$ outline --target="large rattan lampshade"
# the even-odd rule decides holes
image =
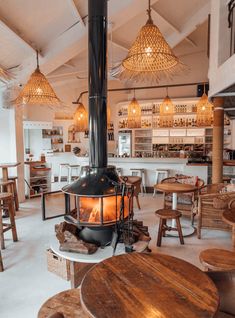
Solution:
[[[205,84],[204,86],[204,92],[197,104],[196,106],[197,108],[197,126],[209,126],[212,124],[213,116],[213,104],[209,102],[207,94],[205,92]]]
[[[113,68],[112,75],[121,79],[122,80],[137,82],[158,82],[163,77],[170,77],[181,69],[182,65],[174,54],[172,50],[164,38],[159,29],[153,22],[151,15],[150,2],[149,0],[148,19],[146,23],[139,32],[136,39],[130,49],[126,58],[121,63],[121,64]]]
[[[77,132],[84,132],[88,130],[88,115],[86,110],[83,104],[81,103],[79,103],[74,116],[74,122],[75,128]]]
[[[128,106],[128,119],[127,117],[128,124],[128,128],[141,128],[141,108],[136,98],[134,96],[131,102]]]
[[[28,104],[37,105],[54,106],[61,105],[62,103],[58,97],[56,95],[53,89],[48,81],[44,75],[40,70],[39,68],[38,57],[38,51],[37,54],[37,67],[35,71],[33,72],[28,81],[22,90],[19,95],[13,102],[15,104]]]

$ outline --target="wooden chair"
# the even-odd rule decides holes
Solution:
[[[18,178],[17,176],[12,176],[8,177],[8,180],[15,182],[13,184],[13,192],[14,196],[15,208],[17,212],[19,209],[19,201],[18,197],[17,184],[16,182]]]
[[[172,231],[170,230],[177,231],[178,231],[180,242],[182,244],[184,244],[184,241],[181,226],[180,222],[180,218],[182,215],[182,213],[177,210],[167,209],[160,209],[155,212],[155,213],[159,218],[160,219],[159,224],[158,236],[157,241],[157,246],[161,247],[161,243],[162,237],[166,237],[165,236],[166,231]],[[167,225],[167,220],[173,220],[173,218],[176,222],[176,228],[174,228],[170,226]]]
[[[134,186],[134,191],[133,195],[136,199],[136,202],[139,210],[141,209],[138,196],[141,191],[141,185],[142,181],[141,177],[135,176],[122,176],[121,178],[120,176],[120,181],[126,183],[128,185]]]
[[[19,205],[18,196],[16,188],[16,185],[14,181],[12,180],[4,181],[0,180],[0,191],[1,193],[4,192],[12,193],[13,199],[14,197],[15,209],[16,211],[19,210]]]
[[[15,221],[15,214],[14,207],[13,198],[11,193],[0,193],[0,239],[1,249],[5,249],[4,232],[11,230],[12,232],[13,240],[14,242],[18,241],[16,226]],[[2,215],[2,210],[4,209],[8,209],[10,219],[10,223],[7,223],[3,222]]]
[[[194,192],[178,194],[177,199],[177,210],[181,212],[183,216],[187,216],[191,218],[193,224],[194,220],[195,210],[196,210],[199,191],[203,186],[204,185],[204,181],[198,177],[196,186],[198,190]],[[187,181],[191,181],[192,177],[180,175],[180,176],[171,177],[163,179],[160,183],[187,183]],[[172,206],[172,193],[165,193],[164,196],[164,208],[169,210]]]
[[[2,258],[1,249],[0,251],[0,272],[3,272],[4,270]]]
[[[229,225],[225,223],[222,219],[223,212],[227,210],[229,202],[234,198],[235,200],[235,192],[219,193],[224,188],[225,184],[220,183],[218,184],[213,184],[207,185],[200,189],[198,200],[198,205],[197,214],[198,218],[197,227],[197,235],[200,240],[201,236],[201,229],[203,228],[212,229],[225,230],[229,231],[231,229]]]

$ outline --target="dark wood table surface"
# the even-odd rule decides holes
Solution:
[[[195,186],[190,184],[178,183],[159,183],[154,186],[157,190],[163,192],[178,193],[182,193],[193,192],[199,189]]]
[[[168,255],[160,254],[155,254],[149,255],[138,253],[133,253],[112,257],[102,262],[93,267],[86,275],[81,286],[81,301],[84,311],[88,313],[90,317],[103,318],[151,318],[155,317],[162,318],[205,318],[214,317],[218,309],[219,299],[218,293],[214,284],[205,273],[193,265],[185,261]]]

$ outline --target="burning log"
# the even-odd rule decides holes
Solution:
[[[62,222],[62,223],[55,225],[55,228],[56,236],[60,243],[60,250],[63,251],[73,252],[77,253],[86,254],[92,254],[96,252],[98,248],[95,244],[87,243],[80,239],[78,234],[79,232],[76,226],[69,224],[65,222]]]

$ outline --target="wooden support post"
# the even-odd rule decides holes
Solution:
[[[223,106],[223,98],[219,97],[215,97],[213,101],[214,107],[214,115],[213,134],[212,167],[212,183],[219,183],[223,182],[223,152],[224,130],[224,110],[222,106]]]

